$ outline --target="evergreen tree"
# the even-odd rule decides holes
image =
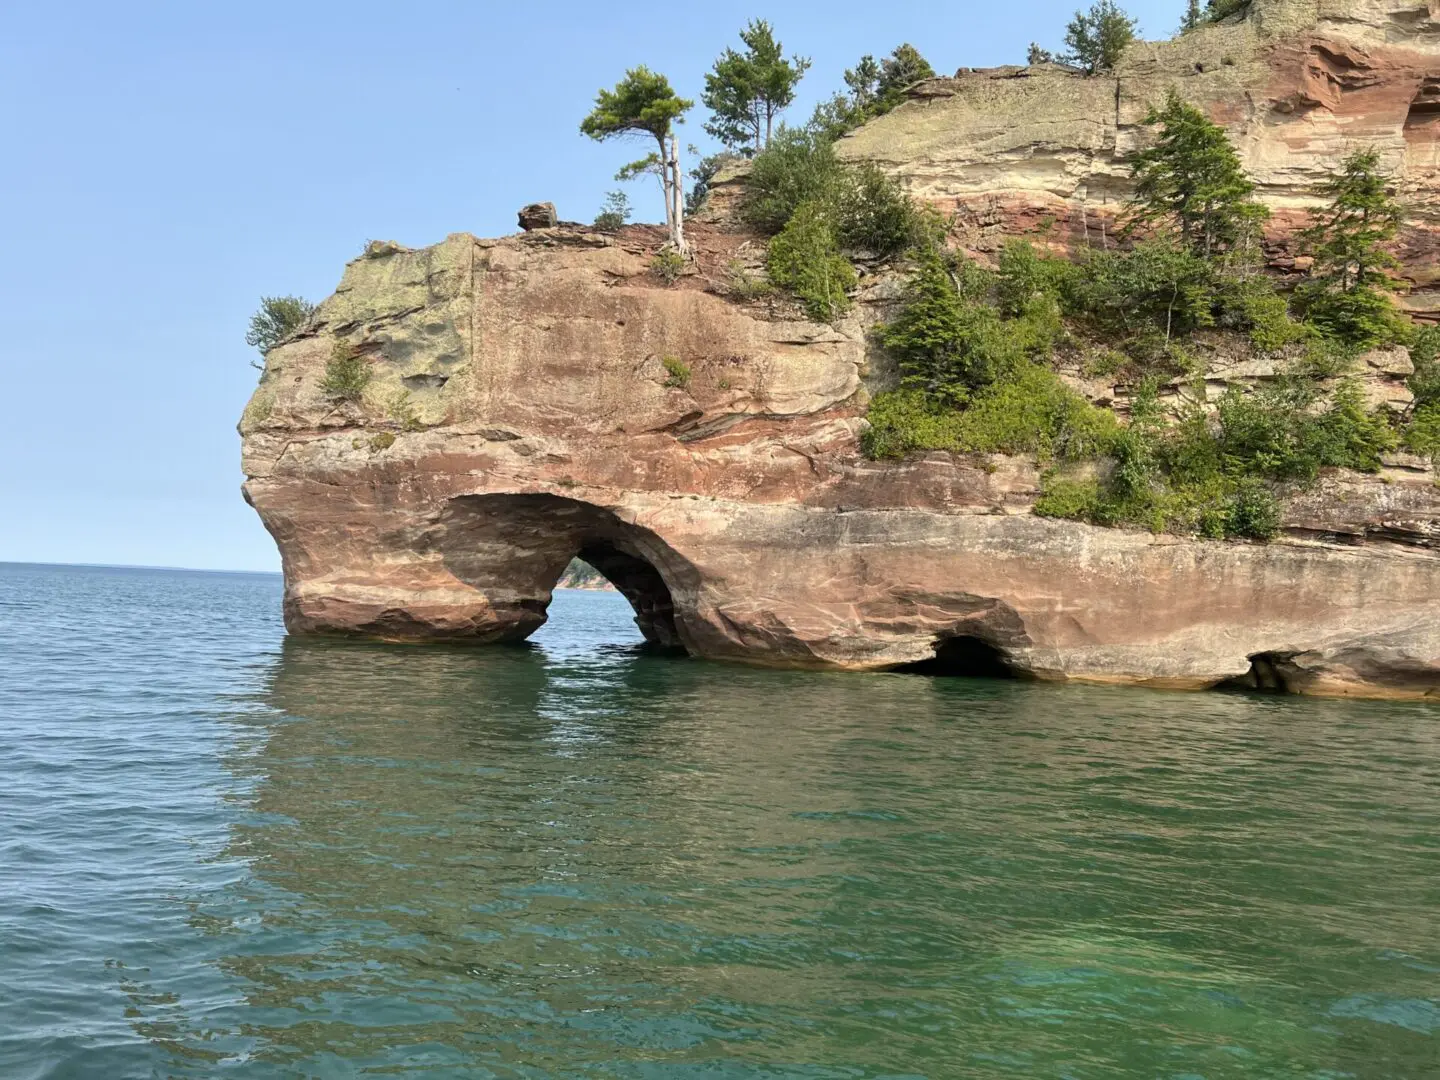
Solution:
[[[1182,32],[1189,32],[1199,27],[1204,19],[1200,0],[1188,0],[1187,10],[1183,20],[1181,28]]]
[[[871,108],[878,98],[878,87],[881,75],[880,66],[871,55],[867,54],[860,59],[855,68],[846,70],[843,77],[851,95],[851,102],[855,110],[863,112]]]
[[[1209,22],[1217,22],[1246,9],[1250,6],[1251,0],[1207,0],[1205,15],[1205,20]]]
[[[1038,43],[1032,42],[1029,46],[1027,57],[1027,63],[1031,66],[1054,62],[1055,57],[1052,52],[1041,47]]]
[[[1096,0],[1088,12],[1077,11],[1067,29],[1065,41],[1070,51],[1062,58],[1085,68],[1089,74],[1113,68],[1120,59],[1124,51],[1136,38],[1138,31],[1138,22],[1127,14],[1114,0]]]
[[[621,136],[637,135],[654,139],[660,151],[630,167],[637,172],[658,169],[664,195],[666,221],[672,244],[681,252],[688,251],[683,232],[683,177],[680,164],[678,142],[674,127],[694,103],[675,94],[667,78],[642,66],[630,70],[612,90],[599,90],[594,109],[580,124],[581,133],[599,141]]]
[[[892,108],[902,100],[904,91],[913,84],[936,76],[933,68],[914,46],[904,43],[897,47],[890,56],[881,61],[877,90],[877,96],[883,109]]]
[[[1132,156],[1131,171],[1136,183],[1128,232],[1144,224],[1171,229],[1193,253],[1208,258],[1248,246],[1269,211],[1252,199],[1255,184],[1245,175],[1238,156],[1223,129],[1171,89],[1163,109],[1150,111],[1144,123],[1161,127],[1156,144]]]
[[[972,349],[976,318],[987,317],[998,323],[994,310],[970,304],[958,288],[944,254],[932,246],[922,249],[919,265],[907,284],[903,306],[895,319],[879,328],[879,339],[898,362],[902,387],[922,392],[928,399],[952,405],[964,405],[972,389],[991,383],[999,373],[987,351]]]
[[[1322,183],[1317,192],[1327,200],[1327,205],[1311,212],[1312,225],[1299,235],[1316,259],[1312,278],[1343,293],[1368,288],[1388,288],[1390,280],[1383,270],[1398,265],[1397,260],[1381,247],[1396,237],[1404,214],[1399,204],[1388,193],[1385,178],[1379,174],[1379,154],[1373,149],[1356,150],[1343,163],[1340,171]]]
[[[775,118],[793,102],[797,85],[810,65],[810,59],[798,56],[786,59],[770,25],[765,20],[754,20],[739,34],[745,49],[742,53],[727,48],[706,78],[702,101],[712,113],[712,120],[704,125],[707,132],[732,149],[758,154],[769,143]]]
[[[1385,178],[1379,174],[1379,154],[1373,150],[1358,150],[1345,160],[1340,170],[1320,185],[1318,193],[1327,200],[1326,205],[1311,212],[1312,225],[1299,235],[1316,259],[1310,280],[1299,291],[1307,320],[1327,334],[1356,347],[1376,345],[1399,336],[1399,316],[1388,296],[1394,285],[1385,270],[1399,264],[1382,246],[1395,238],[1403,219],[1402,207],[1388,194]]]

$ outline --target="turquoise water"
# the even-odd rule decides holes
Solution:
[[[644,655],[616,594],[560,593],[534,648],[473,650],[286,641],[278,618],[279,579],[266,576],[0,565],[0,1077],[606,1077],[698,1079],[1440,1077],[1440,714],[1426,706],[1104,690],[904,676],[778,673]]]

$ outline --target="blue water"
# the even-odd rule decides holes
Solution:
[[[909,676],[769,672],[645,654],[620,596],[561,592],[533,648],[423,648],[284,639],[278,577],[0,564],[0,1078],[259,1077],[1011,1078],[1440,1077],[1440,716],[1429,706],[1107,690]]]

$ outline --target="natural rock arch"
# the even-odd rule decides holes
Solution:
[[[623,520],[613,512],[591,503],[549,494],[488,494],[455,497],[446,507],[436,542],[448,570],[459,580],[486,593],[500,627],[490,640],[523,640],[545,623],[554,586],[572,558],[581,558],[605,576],[632,605],[638,627],[648,644],[671,649],[686,649],[686,628],[677,616],[677,591],[682,598],[693,598],[699,579],[693,567],[652,530]]]

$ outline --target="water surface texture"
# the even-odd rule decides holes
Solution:
[[[0,1077],[435,1077],[857,1080],[861,1078],[1434,1078],[1440,1075],[1440,723],[1434,707],[1060,687],[911,676],[780,673],[646,655],[617,594],[561,593],[533,648],[418,648],[283,639],[278,577],[8,565],[0,579]]]

